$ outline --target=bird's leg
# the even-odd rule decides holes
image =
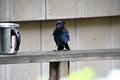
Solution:
[[[66,50],[70,50],[69,45],[68,47],[68,43],[66,43],[65,46]]]
[[[64,48],[64,46],[62,45],[58,45],[58,46],[57,50],[62,51]]]

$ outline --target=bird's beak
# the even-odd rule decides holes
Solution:
[[[59,29],[61,28],[57,25],[56,28]]]

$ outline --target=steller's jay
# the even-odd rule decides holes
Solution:
[[[57,49],[58,50],[64,50],[64,47],[66,50],[70,50],[68,43],[68,42],[70,39],[68,30],[66,29],[64,25],[65,23],[62,21],[57,21],[56,23],[56,27],[54,31],[53,32],[54,40],[57,46],[58,46]]]

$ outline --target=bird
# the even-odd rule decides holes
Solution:
[[[69,31],[65,28],[64,24],[65,26],[65,22],[60,20],[56,22],[56,26],[53,32],[53,34],[54,40],[57,46],[57,50],[59,51],[62,50],[70,50],[70,48],[68,44],[69,39],[70,41]],[[64,48],[65,48],[66,49],[64,49]]]

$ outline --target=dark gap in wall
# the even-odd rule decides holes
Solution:
[[[110,44],[109,42],[110,46],[110,49],[113,48],[112,39],[112,17],[110,17],[109,20],[110,26],[109,24],[110,28]],[[110,70],[112,70],[112,59],[110,62]]]
[[[76,48],[77,50],[77,43],[78,43],[77,39],[78,41],[77,36],[77,19],[73,20],[75,21],[75,31],[76,43],[75,41]]]
[[[40,25],[40,51],[42,51],[42,21],[39,21]]]
[[[7,80],[7,64],[5,64],[5,80]]]
[[[114,47],[112,45],[112,17],[110,17],[109,20],[110,26],[109,24],[110,28],[110,42],[109,45],[110,43],[110,48]]]

